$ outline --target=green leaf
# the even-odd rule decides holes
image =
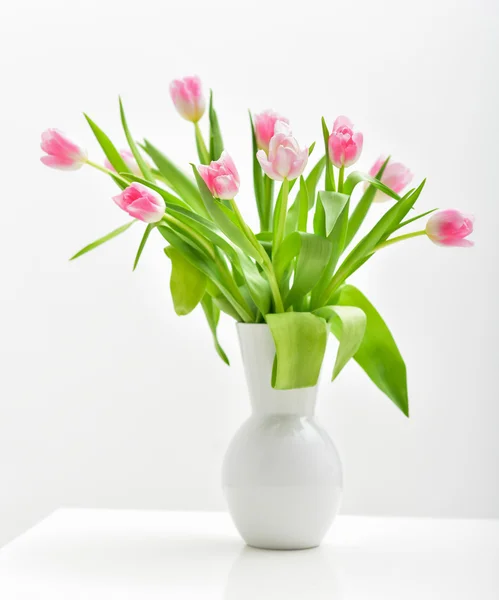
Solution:
[[[377,179],[365,173],[358,171],[353,171],[347,178],[344,183],[343,192],[350,196],[357,185],[362,182],[368,182],[377,190],[379,190],[395,200],[400,201],[401,197],[390,188]]]
[[[362,264],[366,261],[368,257],[372,254],[376,246],[387,239],[392,229],[397,226],[411,209],[421,193],[425,183],[425,179],[415,191],[406,195],[386,212],[366,236],[356,245],[343,262],[335,274],[326,291],[319,300],[319,306],[323,304],[327,304],[329,299],[332,295],[345,280],[349,276]]]
[[[116,229],[104,236],[89,244],[83,248],[70,258],[71,261],[77,258],[110,240],[116,237],[130,228],[137,220],[134,220]]]
[[[185,259],[182,253],[172,246],[170,246],[164,249],[166,255],[170,258],[172,265],[170,284],[170,288],[176,314],[180,316],[189,314],[199,304],[205,293],[207,281],[206,275],[193,266],[189,261]]]
[[[332,250],[329,261],[312,295],[312,305],[316,307],[316,301],[321,295],[330,282],[339,259],[345,247],[345,242],[348,226],[349,196],[341,193],[324,191],[319,193],[314,218],[314,228],[319,235],[325,236],[332,243]]]
[[[296,264],[292,288],[285,299],[285,307],[301,302],[306,295],[311,291],[320,279],[329,260],[332,252],[332,244],[326,239],[313,234],[294,232],[286,237],[276,254],[275,261],[275,270],[278,281],[282,280],[286,273],[288,267],[294,258],[298,257]]]
[[[377,191],[376,187],[370,184],[357,204],[349,220],[345,246],[348,246],[351,241],[359,229],[365,218],[371,206]],[[390,159],[389,156],[384,162],[375,177],[376,180],[381,181],[381,178]]]
[[[325,352],[328,334],[328,326],[325,320],[310,313],[303,312],[301,313],[290,312],[266,315],[266,319],[272,334],[276,348],[276,359],[272,384],[274,388],[282,390],[315,386],[318,380]]]
[[[341,288],[337,304],[344,306],[356,306],[364,312],[367,318],[365,335],[359,348],[353,357],[371,379],[394,403],[405,415],[409,417],[409,407],[407,385],[406,366],[389,329],[377,311],[362,293],[352,285],[346,285]]]
[[[314,206],[316,190],[318,184],[326,163],[325,157],[322,157],[313,168],[305,180],[306,181],[308,204],[308,211]],[[289,209],[286,222],[286,234],[292,233],[294,231],[301,230],[299,226],[300,210],[301,205],[300,200],[303,194],[300,183],[300,190],[295,200]],[[305,220],[302,213],[301,225]]]
[[[261,262],[261,256],[253,245],[239,227],[232,219],[227,212],[223,210],[224,207],[218,203],[212,196],[204,181],[197,171],[196,167],[192,165],[193,170],[198,186],[202,198],[207,211],[214,221],[225,235],[237,246],[247,254],[259,262]]]
[[[252,141],[253,165],[253,181],[255,197],[260,221],[260,228],[264,231],[268,229],[268,224],[266,220],[264,202],[264,197],[263,174],[261,167],[256,156],[258,149],[253,120],[250,110],[249,115],[251,127]]]
[[[157,229],[161,234],[169,243],[183,254],[184,258],[204,274],[217,286],[234,308],[242,321],[249,322],[253,322],[253,316],[248,310],[234,295],[227,285],[227,284],[212,262],[208,260],[199,249],[195,248],[193,244],[188,243],[171,228],[160,225]]]
[[[318,200],[316,204],[316,211],[314,217],[314,232],[318,235],[329,238],[337,226],[340,231],[335,236],[334,242],[344,241],[345,234],[342,231],[347,227],[344,221],[348,222],[348,210],[345,211],[348,207],[349,196],[338,192],[328,192],[320,191],[318,195]]]
[[[85,112],[84,116],[88,123],[98,142],[107,158],[117,173],[121,172],[125,172],[129,170],[128,167],[118,151],[109,138]],[[127,186],[122,182],[115,178],[116,183],[123,189]]]
[[[316,194],[316,189],[322,174],[326,165],[326,156],[323,156],[317,163],[313,168],[307,177],[306,180],[308,192],[309,204],[309,210],[313,207]]]
[[[171,162],[167,157],[146,140],[143,148],[155,163],[158,169],[170,183],[173,189],[190,207],[203,216],[207,216],[206,208],[205,210],[199,193],[194,182]],[[119,170],[126,170],[127,168]]]
[[[154,228],[156,224],[148,224],[145,230],[138,249],[134,263],[133,267],[133,271],[135,271],[141,256],[143,250],[151,232]]]
[[[202,306],[213,337],[216,350],[221,359],[228,365],[230,365],[229,359],[220,345],[217,334],[217,327],[220,316],[220,310],[215,306],[211,297],[206,293],[202,300]]]
[[[326,191],[336,191],[335,183],[333,167],[331,161],[329,157],[329,131],[326,123],[324,118],[321,119],[324,142],[326,162],[325,190]]]
[[[209,113],[210,131],[210,156],[212,161],[219,159],[224,149],[224,146],[220,128],[218,119],[213,102],[213,93],[210,89]]]
[[[332,380],[336,378],[347,363],[358,351],[363,340],[366,328],[366,316],[362,309],[355,306],[328,306],[314,311],[314,314],[327,320],[333,332],[340,343],[333,371]]]
[[[149,167],[143,158],[132,136],[128,126],[127,122],[121,97],[119,97],[120,115],[122,124],[128,144],[137,163],[145,179],[154,182],[154,178]]]
[[[406,220],[400,223],[394,228],[390,231],[389,235],[390,235],[399,229],[424,217],[438,210],[438,208],[435,208],[420,214],[412,218]]]

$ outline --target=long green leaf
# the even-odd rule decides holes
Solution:
[[[393,234],[394,232],[403,227],[429,215],[430,214],[438,210],[438,208],[435,208],[420,214],[416,216],[406,220],[400,223],[389,232],[389,235]]]
[[[246,236],[223,208],[212,196],[204,181],[198,172],[194,165],[192,165],[194,175],[196,179],[200,193],[207,211],[214,221],[225,235],[237,246],[247,254],[259,262],[261,261],[261,256],[254,246]]]
[[[371,206],[377,191],[376,187],[370,184],[357,204],[349,220],[345,246],[348,246],[351,241],[359,229],[365,218]],[[390,159],[389,156],[384,162],[375,177],[379,182],[383,174]]]
[[[135,259],[133,267],[134,272],[138,265],[141,255],[151,232],[154,229],[155,225],[153,224],[148,224],[145,230],[138,249]]]
[[[137,163],[145,179],[154,182],[154,177],[149,167],[146,162],[143,158],[132,136],[128,126],[122,101],[121,97],[119,97],[120,116],[123,128],[128,144]]]
[[[326,122],[324,118],[321,119],[324,144],[325,148],[326,164],[325,189],[325,191],[334,191],[336,190],[333,166],[329,157],[329,131]]]
[[[327,320],[333,332],[340,342],[333,371],[332,380],[336,378],[347,363],[358,351],[363,340],[366,328],[366,315],[361,309],[355,306],[328,306],[314,311],[314,314]]]
[[[71,261],[94,249],[105,243],[110,240],[116,237],[130,228],[137,220],[134,220],[116,229],[104,236],[87,245],[70,258]]]
[[[202,300],[202,306],[213,337],[216,350],[221,359],[228,365],[230,365],[229,359],[219,343],[217,332],[217,327],[220,316],[220,310],[215,306],[211,297],[206,293]]]
[[[172,185],[172,189],[192,208],[202,215],[207,217],[207,212],[203,205],[199,192],[194,182],[184,173],[179,169],[161,152],[146,140],[142,147],[155,163],[158,169]]]
[[[377,190],[379,190],[395,200],[400,201],[401,197],[390,188],[377,179],[365,173],[358,171],[353,171],[347,178],[344,183],[343,192],[350,196],[357,185],[362,182],[367,182],[373,186]]]
[[[170,281],[170,288],[176,314],[180,316],[189,314],[199,303],[202,299],[205,293],[207,282],[207,276],[194,266],[186,259],[182,253],[172,246],[170,246],[164,249],[166,255],[170,258],[172,265]]]
[[[332,279],[326,291],[319,300],[319,306],[323,304],[327,304],[329,299],[332,295],[345,280],[349,276],[365,261],[367,257],[373,253],[375,247],[389,236],[391,230],[396,227],[411,209],[418,198],[425,184],[425,179],[414,192],[407,195],[388,210],[366,236],[356,245],[343,262]]]
[[[289,312],[283,313],[266,315],[266,319],[272,334],[276,348],[276,360],[273,375],[273,387],[277,389],[291,389],[315,386],[318,380],[326,348],[328,333],[328,326],[325,320],[310,313],[303,312],[301,313]]]
[[[309,212],[313,208],[315,201],[316,189],[325,166],[326,162],[326,158],[323,156],[313,168],[305,180],[307,189],[308,207]],[[286,222],[286,235],[297,230],[301,230],[299,226],[300,212],[300,200],[304,194],[303,194],[300,183],[300,190],[295,200],[289,209]],[[302,214],[302,225],[305,220]]]
[[[191,244],[189,244],[180,236],[170,228],[160,225],[157,229],[168,242],[183,254],[184,258],[190,262],[195,267],[207,276],[220,290],[235,309],[241,320],[248,322],[252,322],[254,317],[248,310],[234,295],[212,262],[207,260],[203,254]]]
[[[120,172],[125,172],[129,170],[128,167],[118,151],[109,138],[104,132],[88,115],[84,113],[84,116],[103,151],[109,161],[118,174]],[[115,178],[116,183],[123,189],[128,186],[122,182]]]
[[[251,128],[252,142],[253,166],[253,181],[255,197],[259,216],[261,230],[264,231],[268,229],[268,224],[266,220],[264,201],[264,197],[263,174],[262,169],[256,157],[258,149],[252,114],[249,110],[249,115]]]
[[[320,279],[329,260],[332,252],[332,244],[326,239],[316,235],[300,232],[294,232],[286,237],[276,254],[275,263],[276,278],[281,281],[291,263],[297,256],[293,284],[284,302],[286,307],[299,303],[314,287]]]
[[[218,119],[217,114],[214,108],[213,97],[213,93],[210,89],[209,111],[210,133],[210,156],[212,161],[218,160],[220,157],[224,149],[224,145]]]
[[[365,335],[359,348],[353,357],[371,379],[394,403],[405,415],[409,417],[409,406],[407,384],[406,366],[389,329],[377,311],[362,293],[352,285],[346,285],[341,288],[337,304],[344,306],[356,306],[364,312],[367,318]]]
[[[219,249],[225,253],[232,264],[242,276],[248,287],[252,299],[255,304],[262,314],[266,314],[269,310],[271,299],[270,291],[268,283],[260,273],[252,261],[238,248],[231,245],[221,234],[220,230],[213,223],[191,211],[175,205],[172,205],[167,202],[166,207],[168,213],[174,215],[177,219],[193,228],[197,232],[205,237],[215,245]]]
[[[332,243],[332,250],[329,261],[312,295],[312,305],[316,307],[316,302],[330,282],[339,259],[346,245],[345,241],[348,227],[349,196],[341,193],[324,191],[319,193],[316,205],[316,212],[314,216],[314,228],[318,234],[326,237]],[[318,210],[320,206],[323,210]]]

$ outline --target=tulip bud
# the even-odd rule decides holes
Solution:
[[[41,157],[41,162],[49,167],[62,170],[77,170],[87,161],[87,152],[74,143],[60,131],[56,129],[48,129],[42,133],[41,149],[47,154]]]
[[[142,177],[142,173],[139,167],[133,154],[130,150],[124,149],[120,151],[120,155],[123,160],[128,168],[129,172],[138,177]],[[111,171],[116,171],[112,165],[106,157],[104,162],[104,166]]]
[[[178,80],[172,81],[170,85],[170,95],[179,114],[186,120],[196,123],[203,116],[205,109],[205,100],[202,91],[201,82],[198,76],[191,76]]]
[[[256,139],[258,148],[263,150],[268,154],[270,141],[274,135],[276,122],[279,121],[289,124],[289,120],[286,118],[271,110],[267,110],[254,116],[254,123]]]
[[[455,209],[448,209],[437,212],[430,217],[426,225],[426,234],[436,245],[463,247],[469,247],[474,245],[473,241],[464,239],[473,232],[473,227],[474,217],[471,215],[467,215]]]
[[[381,182],[398,194],[412,181],[413,175],[408,168],[401,163],[389,161],[381,177]],[[380,156],[371,168],[369,173],[372,177],[376,176],[386,160],[386,157]],[[391,199],[387,195],[377,189],[374,199],[375,202],[381,202]]]
[[[200,165],[198,168],[200,174],[213,197],[226,200],[232,200],[237,194],[239,190],[240,181],[238,172],[232,159],[226,151],[223,151],[220,157],[217,161],[213,161],[208,165]]]
[[[329,152],[329,157],[332,163],[337,167],[348,167],[354,164],[358,159],[362,151],[363,141],[363,134],[359,132],[354,132],[352,123],[346,116],[339,116],[334,123],[332,132],[329,138],[328,146]]]
[[[264,172],[273,180],[281,181],[285,179],[290,180],[296,179],[303,173],[308,161],[308,148],[301,150],[295,138],[291,135],[291,130],[288,124],[282,121],[277,121],[275,128],[275,133],[270,141],[268,154],[263,150],[259,150],[256,156]]]
[[[165,206],[163,200],[155,193],[147,187],[139,183],[134,182],[117,196],[113,197],[114,202],[131,216],[147,223],[155,223],[161,220],[165,212]]]

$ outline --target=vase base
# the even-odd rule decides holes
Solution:
[[[312,545],[307,544],[301,545],[288,545],[270,544],[266,544],[252,543],[246,542],[247,546],[253,549],[267,551],[276,551],[293,552],[309,550],[316,548],[320,546],[320,542]]]

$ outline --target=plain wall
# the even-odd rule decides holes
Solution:
[[[358,168],[367,170],[381,152],[410,165],[416,180],[429,179],[418,209],[455,207],[477,215],[474,250],[440,249],[422,237],[382,252],[354,278],[388,322],[408,365],[412,417],[408,421],[352,362],[335,382],[321,388],[319,416],[338,446],[345,465],[344,513],[464,517],[499,517],[499,437],[497,280],[499,200],[497,192],[498,86],[498,3],[491,0],[457,0],[306,2],[255,0],[249,4],[227,1],[156,2],[31,0],[4,5],[0,22],[1,305],[0,318],[0,544],[60,505],[181,509],[221,509],[220,466],[227,443],[249,411],[234,323],[224,319],[219,334],[232,363],[230,370],[217,357],[201,310],[181,319],[174,314],[169,293],[169,266],[158,234],[149,241],[137,272],[130,270],[143,228],[137,225],[120,238],[71,264],[67,259],[82,246],[128,220],[110,199],[117,189],[105,176],[87,167],[76,173],[59,173],[40,165],[39,133],[47,127],[59,127],[87,147],[94,161],[103,157],[81,114],[85,110],[123,147],[116,96],[121,93],[135,138],[147,137],[183,166],[196,159],[192,127],[175,113],[167,90],[171,79],[196,72],[214,92],[225,141],[241,172],[240,208],[253,225],[257,214],[252,199],[251,155],[247,108],[257,111],[271,107],[290,118],[297,138],[304,144],[321,141],[320,117],[350,116],[366,138]],[[372,221],[387,207],[375,206]]]

